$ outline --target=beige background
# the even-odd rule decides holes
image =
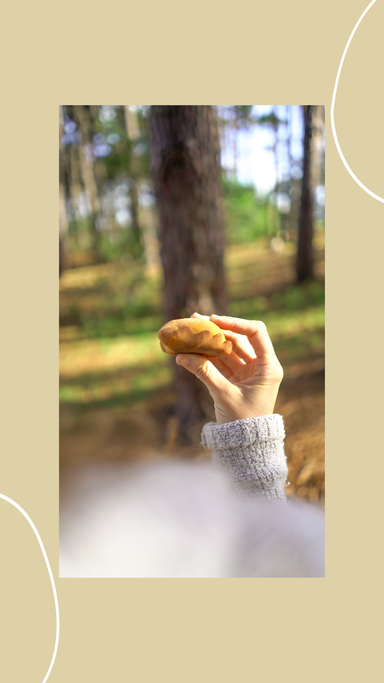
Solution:
[[[3,10],[2,32],[1,187],[2,397],[0,492],[16,500],[33,519],[45,545],[56,581],[60,608],[61,631],[58,655],[48,683],[151,682],[281,681],[293,677],[298,681],[377,680],[381,607],[383,458],[379,433],[382,423],[382,276],[384,205],[365,194],[347,173],[334,146],[329,118],[335,77],[347,39],[369,0],[275,1],[254,3],[220,1],[121,3],[64,3],[22,1]],[[100,103],[185,104],[230,103],[324,104],[326,108],[327,358],[327,575],[325,580],[75,580],[58,578],[58,251],[57,247],[58,165],[58,107],[61,103]],[[54,602],[47,572],[33,532],[19,512],[0,499],[0,679],[5,682],[41,683],[48,668],[55,640]],[[345,156],[359,178],[373,191],[384,196],[382,115],[384,103],[382,85],[384,3],[378,0],[361,24],[346,58],[335,108],[336,127]]]

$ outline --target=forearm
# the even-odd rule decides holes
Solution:
[[[273,414],[260,417],[245,419],[219,425],[215,423],[209,423],[204,426],[202,433],[202,445],[212,451],[212,460],[220,465],[226,472],[238,492],[242,494],[261,497],[268,500],[285,501],[285,490],[288,471],[284,449],[284,441],[285,433],[283,419],[280,415]]]

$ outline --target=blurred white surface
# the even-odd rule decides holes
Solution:
[[[156,461],[142,465],[96,466],[84,468],[70,483],[61,499],[60,512],[60,577],[320,577],[324,575],[324,513],[317,508],[299,503],[279,504],[240,498],[231,491],[225,475],[210,462]]]

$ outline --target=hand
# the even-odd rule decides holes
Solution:
[[[260,321],[250,321],[224,316],[211,315],[210,318],[195,313],[190,317],[195,317],[209,319],[225,331],[225,336],[233,345],[232,354],[209,359],[197,354],[179,354],[176,358],[177,363],[186,368],[205,384],[213,398],[217,423],[221,424],[241,419],[266,415],[273,413],[279,387],[283,377],[283,370],[278,360],[264,323]]]

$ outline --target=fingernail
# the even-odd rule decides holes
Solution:
[[[215,317],[222,319],[223,321],[232,322],[234,321],[233,317],[229,316],[221,316],[216,314],[212,314],[210,318]]]
[[[176,363],[186,368],[190,365],[191,359],[187,356],[182,355],[178,355],[176,358]]]

